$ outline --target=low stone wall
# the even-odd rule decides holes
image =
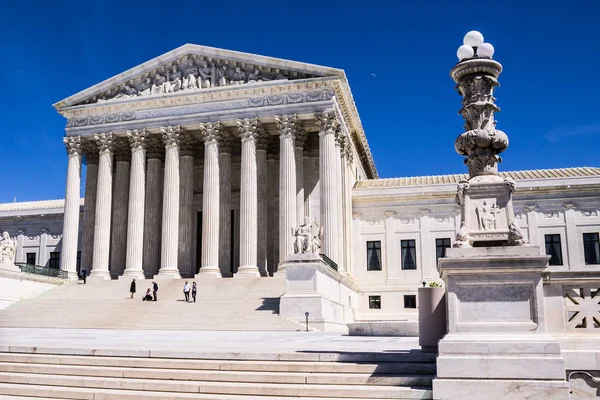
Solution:
[[[358,286],[344,276],[329,267],[321,259],[312,259],[310,260],[299,260],[286,262],[285,266],[287,289],[280,301],[280,315],[301,323],[305,322],[305,313],[309,312],[309,327],[324,331],[348,333],[347,324],[354,321],[354,310],[353,305],[357,304]]]
[[[65,281],[54,278],[42,277],[11,270],[7,270],[0,268],[0,310],[6,308],[23,299],[27,299],[36,297],[64,282]]]
[[[350,336],[386,336],[409,337],[417,337],[419,333],[419,325],[418,321],[359,321],[357,322],[347,324]]]

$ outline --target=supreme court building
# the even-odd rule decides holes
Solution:
[[[344,306],[353,309],[351,320],[417,320],[417,289],[423,282],[440,281],[436,262],[454,242],[461,223],[460,209],[455,201],[457,184],[469,175],[448,175],[379,179],[350,89],[343,70],[188,44],[129,70],[55,104],[57,111],[67,119],[65,142],[68,155],[66,199],[0,204],[0,231],[6,231],[16,244],[16,262],[60,268],[76,279],[78,269],[87,268],[92,277],[185,278],[196,276],[272,276],[293,250],[293,231],[307,216],[323,228],[320,253],[352,284],[355,297],[343,299]],[[517,189],[513,197],[515,218],[526,240],[551,257],[549,269],[555,271],[583,271],[600,269],[600,168],[581,167],[546,170],[501,172],[501,176],[515,180]],[[86,164],[84,199],[80,199],[82,167]],[[448,146],[455,138],[449,133]]]
[[[81,236],[81,264],[94,276],[106,278],[124,276],[192,277],[197,273],[224,276],[238,274],[271,275],[293,250],[293,230],[307,217],[323,226],[322,252],[345,271],[349,264],[351,190],[356,180],[378,177],[345,75],[342,70],[187,44],[74,95],[53,105],[67,120],[65,141],[69,158],[60,268],[76,275],[79,223],[83,224]],[[83,219],[79,218],[80,171],[83,162],[87,165]]]

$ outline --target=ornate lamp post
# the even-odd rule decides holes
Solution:
[[[456,89],[462,97],[462,107],[459,112],[465,120],[465,132],[458,136],[455,142],[455,148],[458,153],[467,157],[464,162],[468,165],[469,179],[458,184],[457,202],[461,207],[461,224],[454,247],[518,245],[527,244],[515,220],[511,194],[515,191],[515,182],[510,179],[504,179],[498,175],[498,163],[502,161],[499,155],[508,147],[508,136],[503,132],[497,129],[493,114],[501,110],[494,102],[493,91],[499,84],[497,79],[502,71],[502,65],[493,59],[494,49],[492,45],[484,42],[483,35],[475,30],[465,34],[463,45],[458,48],[457,54],[459,61],[449,74],[457,84]]]

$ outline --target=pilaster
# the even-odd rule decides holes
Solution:
[[[584,260],[581,259],[581,255],[579,251],[578,239],[582,240],[577,231],[575,210],[576,204],[572,202],[565,202],[563,205],[565,222],[567,249],[567,254],[569,266],[569,270],[578,269],[578,266],[585,265]]]
[[[179,235],[178,256],[178,260],[179,270],[183,278],[190,278],[194,276],[195,272],[195,254],[196,232],[194,228],[194,210],[193,206],[194,184],[194,151],[197,143],[193,136],[190,132],[183,132],[181,136],[180,171],[180,189]]]
[[[130,171],[131,151],[127,137],[114,138],[114,159],[116,164],[113,191],[110,256],[110,272],[113,277],[118,277],[124,273],[126,261],[127,241],[127,223],[129,196],[129,179]]]
[[[85,198],[83,216],[83,227],[81,251],[81,268],[85,268],[90,273],[93,265],[93,254],[95,210],[96,205],[99,153],[95,141],[89,140],[84,142],[83,146],[86,162],[86,183],[84,197]]]
[[[151,277],[159,273],[161,254],[162,209],[163,179],[162,159],[164,156],[164,147],[160,135],[148,135],[146,139],[147,149],[147,172],[145,194],[144,237],[143,266],[144,274]]]

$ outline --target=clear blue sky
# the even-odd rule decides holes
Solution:
[[[62,140],[66,121],[53,109],[52,104],[103,80],[188,42],[335,67],[345,69],[381,177],[393,177],[467,172],[453,146],[455,137],[462,132],[462,120],[457,114],[461,102],[448,73],[457,60],[455,54],[465,32],[476,28],[496,47],[495,58],[505,66],[496,95],[502,111],[497,115],[498,127],[509,135],[510,143],[500,170],[510,170],[600,165],[600,27],[600,1],[413,1],[394,0],[284,1],[164,1],[90,0],[62,1],[0,0],[0,36],[3,61],[0,65],[0,104],[2,128],[0,202],[63,198],[67,159]]]

